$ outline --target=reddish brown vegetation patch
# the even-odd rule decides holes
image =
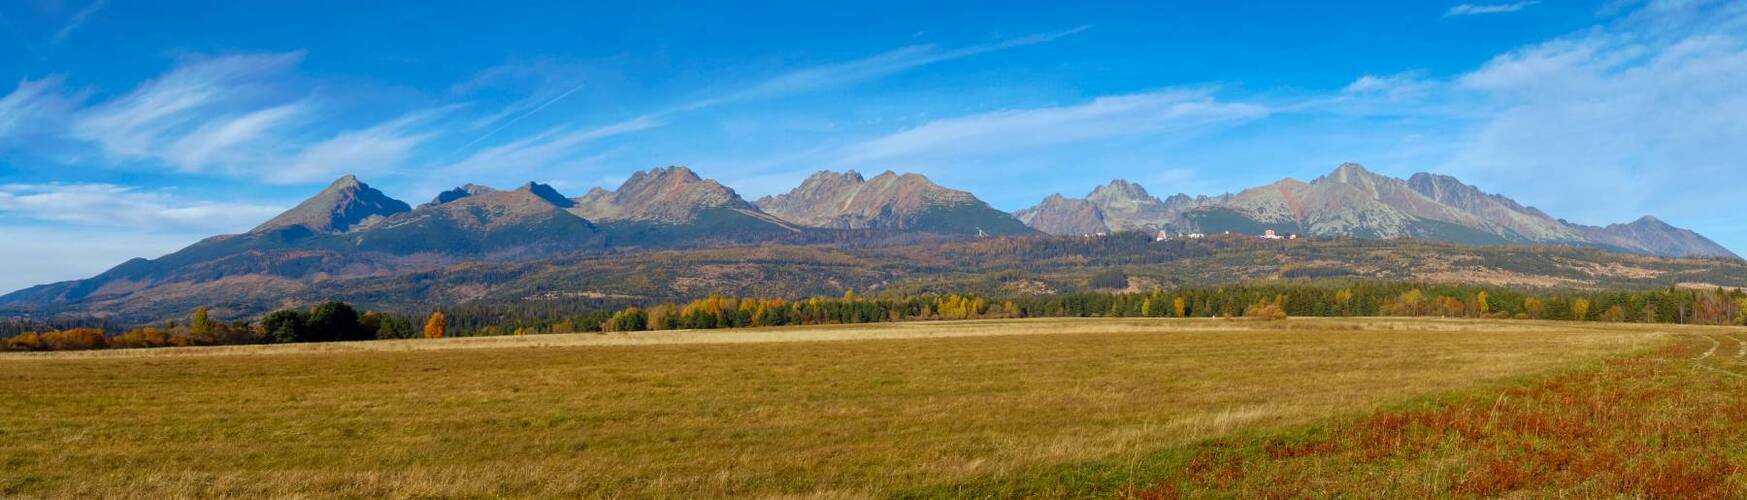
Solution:
[[[1651,355],[1609,361],[1596,368],[1556,376],[1544,381],[1487,395],[1386,410],[1299,436],[1224,439],[1201,446],[1174,477],[1155,487],[1130,489],[1127,496],[1142,498],[1171,498],[1215,492],[1250,497],[1283,497],[1317,493],[1364,496],[1496,496],[1560,492],[1568,494],[1695,498],[1743,497],[1747,491],[1747,360],[1721,356],[1699,359],[1713,345],[1706,338],[1692,337]]]

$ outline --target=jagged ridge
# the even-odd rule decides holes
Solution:
[[[1267,229],[1327,237],[1392,238],[1405,237],[1473,244],[1526,243],[1590,246],[1663,256],[1735,256],[1732,252],[1692,231],[1673,227],[1650,216],[1633,223],[1594,227],[1569,223],[1500,195],[1487,193],[1449,176],[1419,172],[1406,180],[1376,174],[1357,164],[1347,163],[1308,183],[1292,179],[1215,197],[1176,195],[1161,201],[1136,184],[1119,179],[1094,190],[1084,201],[1097,209],[1098,217],[1085,210],[1068,210],[1079,200],[1050,198],[1036,207],[1020,211],[1034,228],[1055,234],[1074,234],[1101,223],[1113,230],[1162,230],[1257,233]]]
[[[762,198],[755,203],[766,212],[794,223],[818,228],[904,230],[944,234],[977,234],[994,235],[1025,234],[1033,231],[1010,215],[992,208],[968,192],[945,188],[918,174],[899,174],[889,171],[866,180],[857,171],[840,172],[818,171],[789,193]]]

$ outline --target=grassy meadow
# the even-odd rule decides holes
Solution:
[[[1720,329],[1574,323],[1409,319],[1250,321],[1126,319],[1039,319],[601,335],[597,334],[4,355],[0,364],[0,496],[317,496],[852,497],[1159,496],[1236,492],[1270,495],[1343,488],[1350,493],[1496,494],[1537,488],[1740,493],[1747,372],[1747,335]],[[1612,449],[1616,462],[1588,464],[1597,472],[1649,467],[1676,479],[1693,470],[1723,475],[1706,490],[1659,490],[1627,479],[1586,483],[1571,470],[1578,445]],[[1497,471],[1500,478],[1480,485],[1466,470]]]

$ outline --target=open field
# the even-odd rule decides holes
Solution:
[[[1451,394],[1415,399],[1356,415],[1333,418],[1306,426],[1244,431],[1213,439],[1143,454],[1045,468],[1026,473],[901,492],[901,497],[1042,497],[1057,496],[1151,498],[1207,497],[1284,498],[1315,492],[1318,496],[1387,498],[1494,497],[1747,498],[1747,331],[1686,330],[1657,350],[1580,365],[1515,383],[1493,384]]]
[[[1747,336],[1726,330],[1584,323],[1363,319],[1255,323],[1242,321],[1052,319],[750,330],[100,352],[0,358],[0,494],[31,496],[301,495],[392,496],[799,496],[1164,494],[1233,488],[1266,493],[1293,482],[1324,486],[1330,470],[1387,487],[1400,491],[1511,491],[1454,489],[1457,459],[1497,465],[1515,440],[1486,441],[1486,430],[1536,425],[1528,412],[1568,407],[1664,430],[1677,429],[1676,416],[1711,420],[1725,463],[1741,464],[1743,427],[1698,410],[1739,410],[1747,381]],[[1366,420],[1444,411],[1468,419],[1492,411],[1469,443],[1414,420],[1390,434],[1339,431],[1377,428]],[[1634,401],[1642,389],[1668,401],[1663,419],[1635,419],[1612,401]],[[1291,460],[1244,451],[1283,434]],[[1415,407],[1399,406],[1407,398],[1450,394]],[[1404,466],[1399,476],[1366,475],[1366,471]],[[1471,449],[1451,458],[1424,450]],[[1703,389],[1686,399],[1667,390]]]

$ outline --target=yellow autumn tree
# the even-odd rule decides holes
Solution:
[[[432,313],[424,325],[423,336],[428,339],[443,338],[446,336],[446,318],[440,310]]]
[[[1603,321],[1612,322],[1621,322],[1625,321],[1626,315],[1624,308],[1616,303],[1603,312],[1602,317]]]
[[[1571,310],[1574,320],[1581,321],[1587,320],[1591,304],[1587,299],[1579,298],[1571,301]]]
[[[205,306],[199,306],[193,311],[190,328],[193,335],[198,336],[205,336],[211,333],[211,324],[209,316],[209,309]]]
[[[1354,297],[1353,291],[1349,289],[1341,289],[1336,292],[1333,297],[1334,306],[1343,314],[1348,312],[1348,308]]]

